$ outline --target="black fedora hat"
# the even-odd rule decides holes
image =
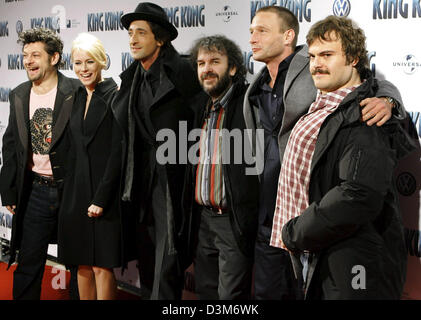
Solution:
[[[176,28],[168,21],[168,17],[163,8],[155,4],[148,2],[140,2],[137,6],[134,12],[126,14],[121,17],[121,21],[123,25],[126,29],[129,29],[131,22],[137,20],[141,20],[150,21],[158,24],[168,31],[170,35],[171,40],[173,40],[178,36],[178,32]]]

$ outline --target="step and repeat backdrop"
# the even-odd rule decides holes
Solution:
[[[305,43],[305,36],[312,24],[330,15],[347,16],[355,21],[366,32],[371,69],[375,72],[377,77],[391,81],[400,89],[406,109],[412,122],[416,127],[414,138],[418,143],[421,132],[420,114],[421,110],[421,44],[420,40],[421,20],[421,0],[198,0],[151,0],[164,8],[170,21],[178,30],[180,36],[172,43],[180,53],[187,54],[194,40],[200,36],[216,34],[223,34],[236,41],[243,51],[244,59],[250,77],[262,68],[263,64],[253,61],[249,43],[249,25],[256,11],[263,6],[276,5],[287,7],[296,15],[300,23],[299,45]],[[108,57],[108,65],[104,77],[113,77],[116,82],[120,83],[119,74],[127,68],[132,61],[129,49],[127,32],[120,23],[120,19],[123,14],[133,11],[140,1],[136,0],[111,1],[107,0],[39,0],[35,2],[28,0],[0,0],[0,139],[7,125],[9,110],[9,94],[12,89],[27,79],[23,63],[22,48],[17,42],[19,32],[28,28],[41,27],[52,29],[59,34],[64,41],[63,65],[61,70],[66,76],[74,77],[70,56],[71,42],[80,32],[89,32],[101,39],[104,44]],[[408,274],[403,299],[421,299],[421,264],[420,253],[421,241],[418,233],[421,228],[420,215],[421,152],[419,150],[402,161],[396,173],[396,184],[401,201],[402,215],[408,238]],[[0,238],[10,239],[11,217],[4,207],[0,207]],[[117,272],[122,280],[134,286],[140,286],[134,262],[131,269],[122,276]],[[187,277],[187,288],[192,281],[190,272]],[[54,255],[57,248],[50,246],[50,254]]]

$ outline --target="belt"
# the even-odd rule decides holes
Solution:
[[[206,209],[214,213],[218,214],[222,214],[228,212],[228,209],[224,208],[218,208],[210,206],[202,206]]]
[[[34,173],[33,174],[33,182],[38,184],[41,185],[45,185],[51,187],[56,187],[57,185],[57,184],[53,177],[42,176],[38,174]]]

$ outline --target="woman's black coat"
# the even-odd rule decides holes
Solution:
[[[58,256],[60,261],[67,264],[80,265],[92,265],[104,267],[114,267],[121,266],[124,259],[122,247],[123,243],[122,221],[118,203],[118,183],[120,175],[120,163],[111,157],[111,148],[113,115],[109,106],[118,86],[111,78],[97,85],[91,99],[85,120],[83,120],[87,95],[85,88],[81,88],[77,94],[67,133],[71,142],[71,149],[67,166],[63,196],[59,217],[58,250]],[[103,216],[96,218],[90,218],[87,214],[88,207],[92,204],[98,205],[104,209]]]

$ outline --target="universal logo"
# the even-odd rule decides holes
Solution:
[[[232,10],[230,6],[228,5],[226,5],[223,7],[223,11],[217,12],[216,15],[218,17],[223,17],[223,21],[227,23],[230,22],[232,17],[234,16],[238,16],[239,15],[237,11]]]
[[[78,20],[74,19],[67,19],[66,22],[66,28],[68,29],[72,28],[76,28],[79,27],[80,23]]]
[[[343,17],[347,17],[349,14],[351,9],[351,5],[349,0],[335,0],[334,4],[333,5],[333,12],[335,16]]]
[[[393,67],[396,67],[402,69],[405,74],[411,75],[415,73],[417,69],[421,66],[421,63],[417,60],[415,56],[411,54],[407,54],[404,58],[403,60],[393,62]]]

